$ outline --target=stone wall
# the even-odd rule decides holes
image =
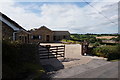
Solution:
[[[28,33],[25,31],[18,31],[16,34],[16,40],[17,40],[23,43],[29,43],[30,42],[30,38],[29,33]]]
[[[7,27],[9,26],[4,23],[2,23],[2,38],[5,39],[13,40],[13,31],[14,33],[13,29],[12,29],[9,27]]]
[[[54,41],[59,41],[63,39],[68,39],[69,41],[70,37],[70,33],[67,31],[52,31],[54,32],[53,36],[54,34]]]
[[[41,28],[43,29],[37,29],[39,30],[32,31],[30,37],[31,37],[31,41],[32,43],[37,42],[53,42],[53,32],[47,29]],[[38,36],[36,35],[40,36],[40,39],[33,39],[32,36]],[[47,34],[49,36],[49,40],[47,40]]]

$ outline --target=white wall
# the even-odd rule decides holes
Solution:
[[[82,56],[81,53],[81,45],[79,44],[66,44],[65,47],[65,58],[80,58]]]

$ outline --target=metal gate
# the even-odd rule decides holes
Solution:
[[[53,58],[64,57],[65,55],[65,45],[57,46],[52,46],[48,45],[44,46],[40,45],[39,48],[39,53],[40,59],[46,59]]]

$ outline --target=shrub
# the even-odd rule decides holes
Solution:
[[[93,45],[93,47],[101,46],[100,45],[100,43],[99,42],[95,42]]]
[[[108,61],[111,60],[120,59],[120,44],[118,44],[108,55]]]
[[[93,49],[93,54],[95,54],[97,56],[103,57],[107,57],[107,53],[109,52],[108,49],[102,48],[103,47],[98,47]]]
[[[2,46],[3,51],[2,55],[3,61],[2,59],[3,69],[2,78],[5,79],[21,79],[25,78],[30,75],[34,73],[36,73],[40,70],[42,70],[42,66],[41,68],[40,64],[38,64],[37,59],[36,55],[37,56],[36,52],[37,54],[37,48],[35,44],[23,44],[16,41],[17,42],[13,42],[3,41]]]
[[[99,56],[108,58],[108,60],[120,59],[120,52],[119,54],[120,50],[120,45],[116,45],[118,46],[105,46],[94,48],[92,52],[93,54]]]
[[[80,44],[80,42],[71,40],[64,39],[62,40],[61,41],[61,42],[71,44],[69,43],[76,44]]]

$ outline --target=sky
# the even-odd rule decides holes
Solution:
[[[21,0],[16,0],[18,1],[12,0],[1,0],[0,3],[0,12],[1,12],[6,15],[27,30],[33,29],[34,28],[38,28],[44,25],[45,26],[52,30],[66,30],[71,32],[69,33],[76,33],[80,34],[91,33],[117,33],[118,31],[118,2],[119,0],[79,0],[57,0],[51,0],[51,2],[47,0],[37,0],[39,1],[33,0],[26,0],[26,2]]]

